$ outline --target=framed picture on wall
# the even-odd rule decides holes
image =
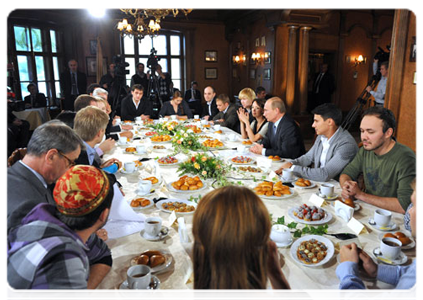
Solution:
[[[217,72],[217,68],[205,68],[205,79],[217,79],[218,75]]]
[[[86,57],[87,75],[87,76],[91,76],[95,77],[97,74],[97,64],[96,57]],[[103,75],[107,73],[108,64],[107,63],[107,57],[103,57]]]
[[[412,43],[410,51],[410,62],[416,62],[416,38],[414,35],[412,38]]]
[[[90,51],[90,55],[96,55],[97,51],[97,40],[91,40],[89,41]]]
[[[256,69],[251,69],[250,72],[250,79],[255,79],[256,77]]]
[[[213,50],[206,50],[205,53],[205,61],[208,62],[217,62],[218,60],[217,51]]]
[[[420,72],[414,72],[413,80],[413,84],[420,84]]]
[[[271,78],[271,69],[264,69],[264,71],[263,76],[264,80],[270,80]]]
[[[269,51],[267,52],[265,52],[264,57],[264,63],[266,64],[270,64],[271,62],[271,52]]]

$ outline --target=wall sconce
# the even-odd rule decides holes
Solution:
[[[354,66],[360,65],[361,64],[365,64],[367,60],[367,58],[362,56],[363,55],[359,55],[359,56],[355,58],[355,62]]]
[[[243,63],[246,61],[246,56],[244,55],[234,55],[232,59],[234,64],[238,64]]]
[[[261,57],[260,53],[252,53],[251,59],[256,63],[259,63],[261,59]]]

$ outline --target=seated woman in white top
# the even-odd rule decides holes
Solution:
[[[251,142],[255,142],[260,140],[266,135],[268,128],[268,123],[266,119],[263,114],[264,110],[265,99],[254,99],[252,106],[252,114],[254,118],[250,125],[249,116],[247,112],[244,112],[241,108],[237,111],[240,122],[240,126],[242,138],[246,139],[247,137]]]

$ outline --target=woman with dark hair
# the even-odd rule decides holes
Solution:
[[[246,139],[247,137],[251,142],[255,142],[260,140],[266,135],[268,127],[268,123],[266,119],[263,114],[264,112],[264,105],[267,100],[261,99],[254,99],[252,105],[252,113],[254,120],[250,123],[249,118],[249,114],[241,110],[237,112],[240,122],[240,126],[242,138]]]
[[[266,289],[268,278],[274,288],[290,288],[282,272],[279,260],[279,253],[275,243],[269,240],[271,225],[268,211],[260,198],[252,191],[244,187],[228,186],[209,192],[198,204],[193,220],[193,226],[194,246],[193,250],[194,284],[194,289]]]
[[[189,118],[193,118],[193,114],[188,104],[184,99],[183,101],[182,95],[180,91],[175,91],[171,100],[163,103],[163,105],[159,113],[159,115],[163,117],[168,116],[175,115],[182,116],[186,116]]]

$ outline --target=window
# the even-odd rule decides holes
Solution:
[[[48,99],[53,99],[60,98],[59,67],[59,63],[61,59],[61,55],[59,39],[60,35],[59,32],[53,29],[37,28],[29,26],[13,25],[14,49],[16,61],[13,63],[17,66],[14,75],[18,85],[13,87],[18,98],[22,99],[29,94],[26,86],[31,82],[36,82],[40,93],[44,93]]]
[[[145,72],[151,71],[148,67],[147,62],[153,47],[157,51],[158,63],[161,65],[163,72],[167,72],[171,74],[174,89],[175,88],[181,90],[184,88],[184,73],[183,38],[182,34],[166,32],[153,38],[149,36],[144,37],[139,43],[138,39],[131,37],[123,37],[123,41],[125,57],[125,61],[129,64],[129,74],[126,75],[126,82],[129,87],[131,83],[131,77],[136,73],[136,64],[141,63],[145,64]]]

